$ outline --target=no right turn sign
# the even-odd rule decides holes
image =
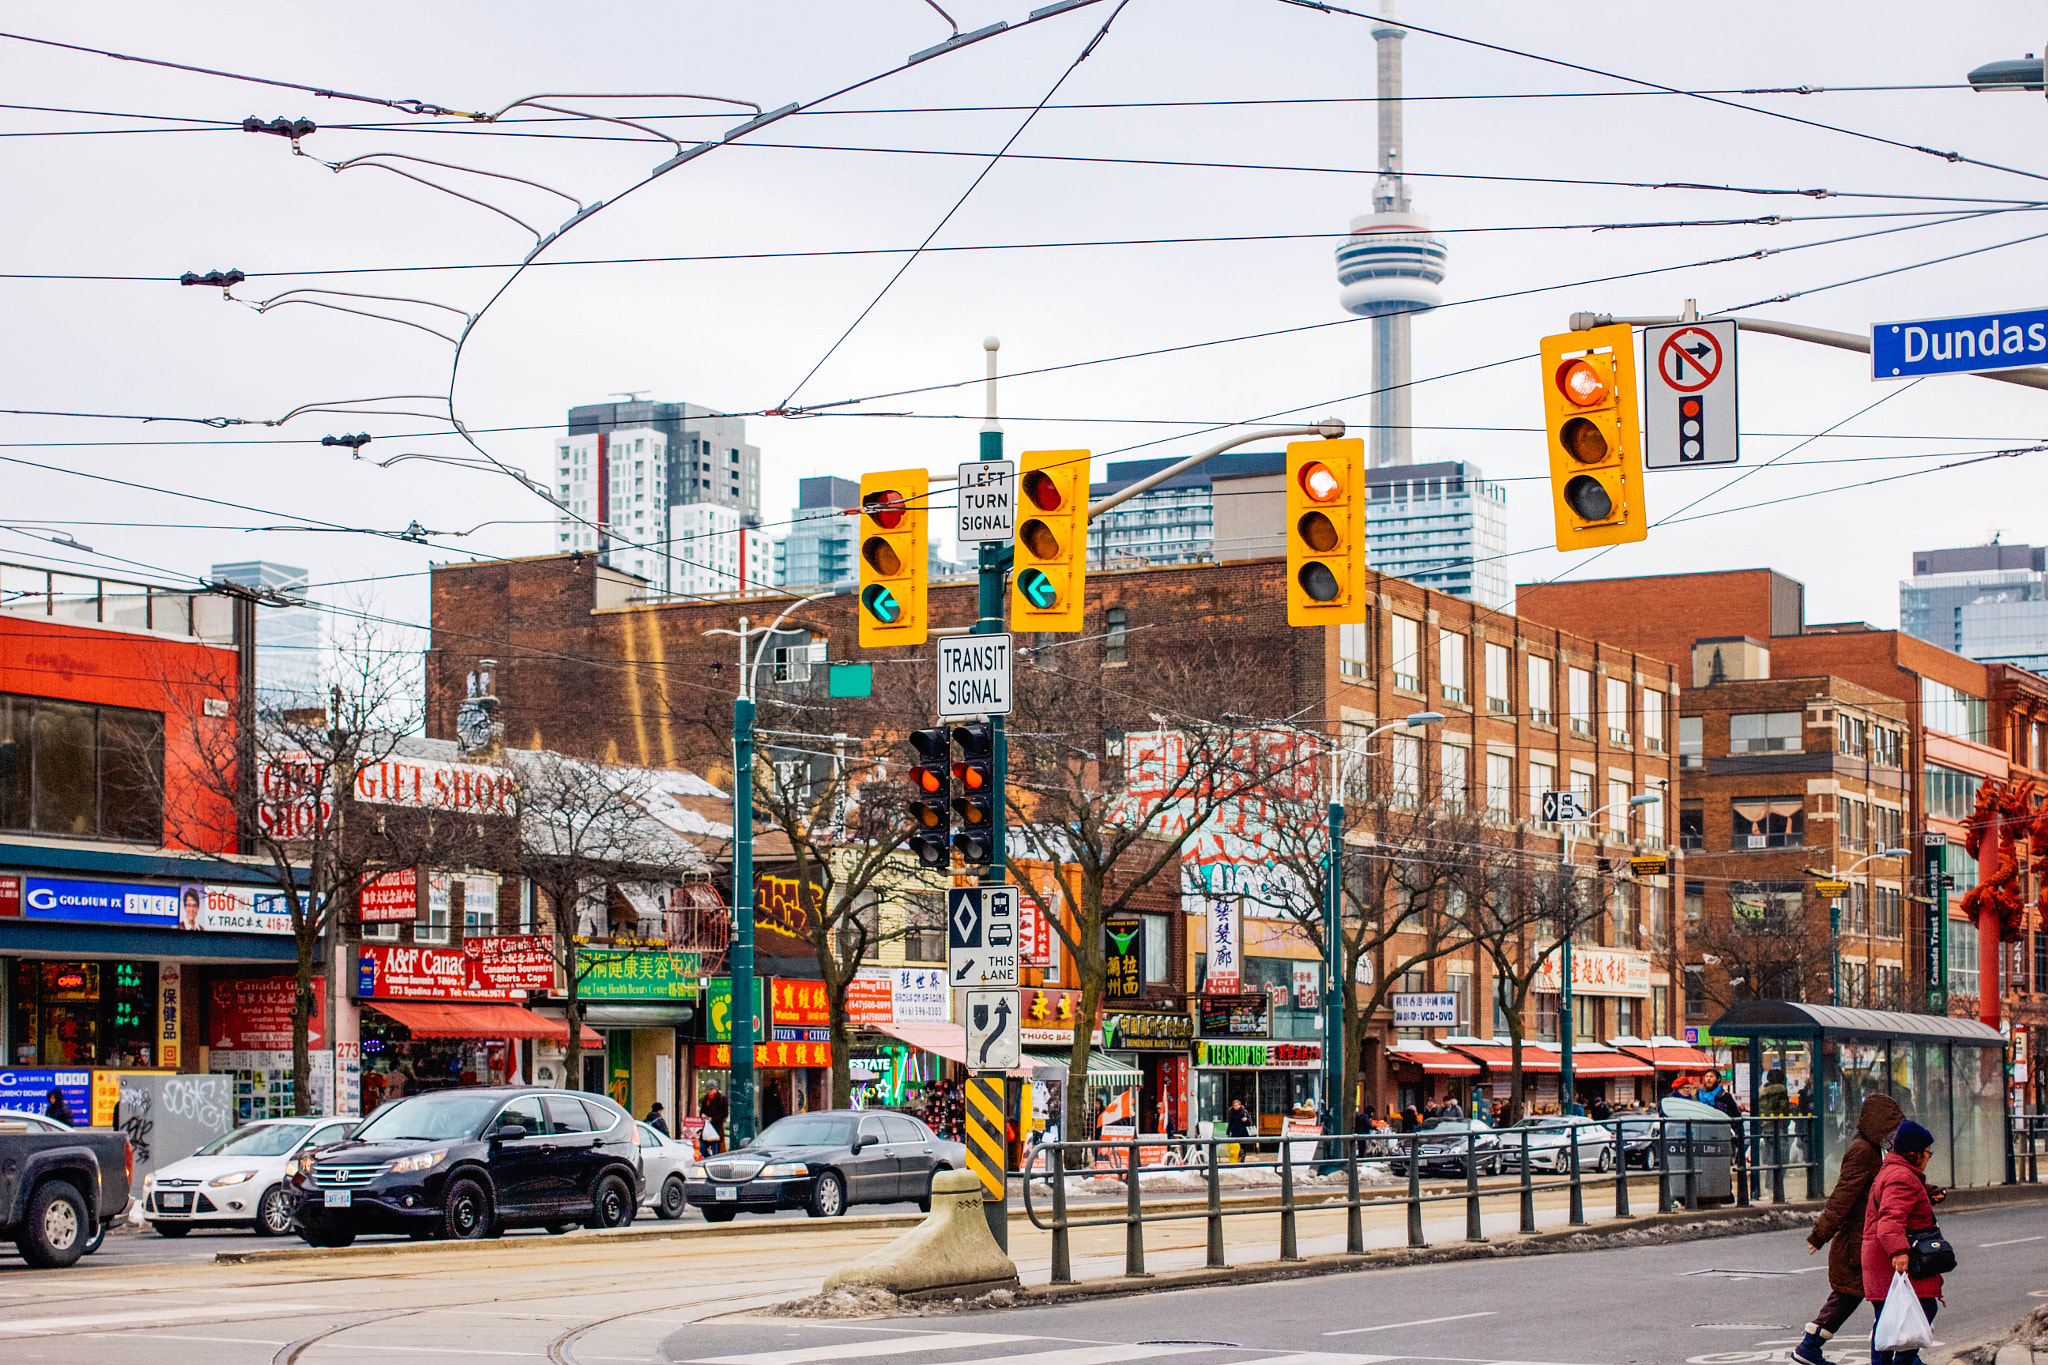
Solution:
[[[1646,469],[1701,468],[1738,463],[1736,336],[1737,324],[1731,319],[1649,327],[1644,330],[1645,411],[1643,424]]]

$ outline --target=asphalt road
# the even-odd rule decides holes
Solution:
[[[571,1365],[1253,1365],[1368,1365],[1385,1360],[1476,1365],[1736,1365],[1784,1361],[1802,1323],[1825,1293],[1824,1269],[1796,1231],[1616,1250],[1342,1274],[1291,1281],[1139,1294],[1044,1308],[863,1321],[760,1318],[748,1311],[816,1289],[821,1255],[829,1265],[889,1239],[893,1232],[841,1222],[806,1222],[769,1236],[607,1243],[602,1237],[515,1239],[469,1247],[270,1265],[91,1265],[53,1273],[0,1267],[0,1361],[75,1365],[144,1358],[152,1365],[337,1365],[349,1361],[553,1361]],[[1973,1340],[2003,1329],[2048,1297],[2048,1206],[2038,1203],[1945,1215],[1943,1221],[1964,1259],[1935,1330],[1945,1342]],[[1829,1353],[1836,1362],[1868,1358],[1853,1337]],[[1868,1332],[1867,1308],[1851,1330]]]

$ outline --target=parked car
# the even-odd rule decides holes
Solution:
[[[1570,1169],[1570,1149],[1576,1143],[1581,1173],[1612,1171],[1615,1160],[1615,1129],[1610,1125],[1576,1117],[1530,1116],[1501,1131],[1499,1142],[1504,1167],[1519,1170],[1525,1145],[1521,1133],[1527,1131],[1526,1147],[1530,1169],[1564,1173]]]
[[[642,1194],[640,1204],[665,1220],[679,1218],[687,1210],[686,1171],[697,1159],[695,1144],[669,1136],[646,1122],[636,1124],[640,1149]]]
[[[144,1176],[142,1216],[161,1237],[184,1237],[196,1227],[249,1227],[259,1235],[274,1236],[292,1232],[298,1201],[288,1179],[290,1163],[298,1154],[344,1139],[357,1124],[353,1119],[294,1117],[255,1121],[213,1139],[193,1154]]]
[[[1501,1140],[1497,1132],[1488,1125],[1463,1119],[1438,1118],[1425,1121],[1421,1126],[1419,1142],[1413,1143],[1422,1174],[1448,1173],[1465,1176],[1468,1160],[1476,1160],[1481,1175],[1497,1174],[1502,1170]],[[1411,1144],[1407,1138],[1399,1138],[1395,1156],[1388,1160],[1388,1167],[1393,1173],[1406,1175],[1407,1157]]]
[[[346,1247],[362,1233],[402,1233],[419,1240],[441,1237],[466,1240],[500,1236],[507,1228],[539,1226],[558,1233],[574,1226],[619,1227],[631,1222],[640,1199],[640,1154],[638,1129],[629,1114],[602,1095],[525,1087],[493,1087],[439,1091],[401,1097],[382,1106],[344,1142],[301,1153],[290,1164],[300,1235],[313,1246]]]
[[[775,1122],[744,1147],[692,1164],[686,1172],[686,1198],[711,1222],[728,1222],[738,1213],[804,1208],[814,1217],[836,1217],[853,1204],[912,1201],[928,1212],[933,1174],[967,1167],[964,1145],[939,1138],[915,1117],[888,1111],[831,1110],[791,1116]]]
[[[59,1268],[73,1264],[103,1237],[107,1223],[125,1211],[133,1178],[133,1150],[126,1138],[117,1132],[45,1127],[41,1116],[23,1116],[39,1119],[34,1125],[16,1116],[0,1120],[0,1239],[13,1241],[25,1262],[39,1268]]]

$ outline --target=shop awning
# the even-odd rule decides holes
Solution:
[[[1483,1066],[1493,1075],[1510,1074],[1513,1068],[1512,1045],[1506,1041],[1497,1038],[1484,1043],[1452,1043],[1451,1048]],[[1524,1042],[1522,1054],[1522,1069],[1525,1074],[1558,1074],[1561,1070],[1561,1061],[1558,1054],[1534,1043]]]
[[[1621,1051],[1651,1065],[1658,1072],[1706,1072],[1719,1070],[1719,1064],[1712,1056],[1691,1045],[1666,1037],[1658,1037],[1645,1042],[1616,1041],[1615,1046]]]
[[[891,1024],[874,1026],[880,1030],[918,1049],[970,1067],[964,1026],[956,1023],[922,1024]],[[1014,1079],[1032,1079],[1031,1067],[1022,1066],[1006,1073]]]
[[[1459,1054],[1420,1040],[1400,1040],[1388,1051],[1389,1059],[1419,1065],[1426,1074],[1477,1076],[1480,1070],[1478,1062]]]
[[[371,1007],[409,1029],[415,1036],[434,1038],[564,1039],[567,1033],[564,1022],[550,1020],[527,1008],[509,1004],[378,1000]],[[602,1048],[603,1038],[585,1026],[580,1046],[585,1049]]]
[[[690,1022],[696,1012],[690,1004],[658,1002],[621,1003],[595,1003],[582,1006],[586,1026],[595,1027],[636,1029],[640,1028],[657,1029],[679,1027]]]
[[[1653,1068],[1647,1063],[1636,1058],[1608,1048],[1581,1049],[1575,1045],[1573,1057],[1574,1079],[1596,1079],[1626,1077],[1645,1077],[1653,1075]]]
[[[1137,1068],[1118,1061],[1099,1051],[1091,1050],[1088,1055],[1087,1078],[1091,1085],[1113,1088],[1137,1087],[1142,1085],[1142,1074]],[[1027,1068],[1039,1080],[1065,1081],[1069,1073],[1070,1058],[1068,1053],[1026,1049],[1024,1056]]]

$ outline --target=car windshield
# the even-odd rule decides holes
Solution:
[[[758,1135],[750,1145],[759,1148],[798,1146],[849,1146],[853,1133],[852,1119],[841,1116],[804,1115],[780,1119]]]
[[[380,1109],[352,1135],[359,1142],[447,1141],[471,1137],[502,1102],[502,1096],[460,1091],[451,1091],[434,1094],[404,1097]]]
[[[308,1128],[295,1124],[261,1124],[242,1127],[216,1138],[200,1148],[194,1156],[211,1156],[227,1154],[254,1157],[280,1156],[290,1152],[307,1133]]]

